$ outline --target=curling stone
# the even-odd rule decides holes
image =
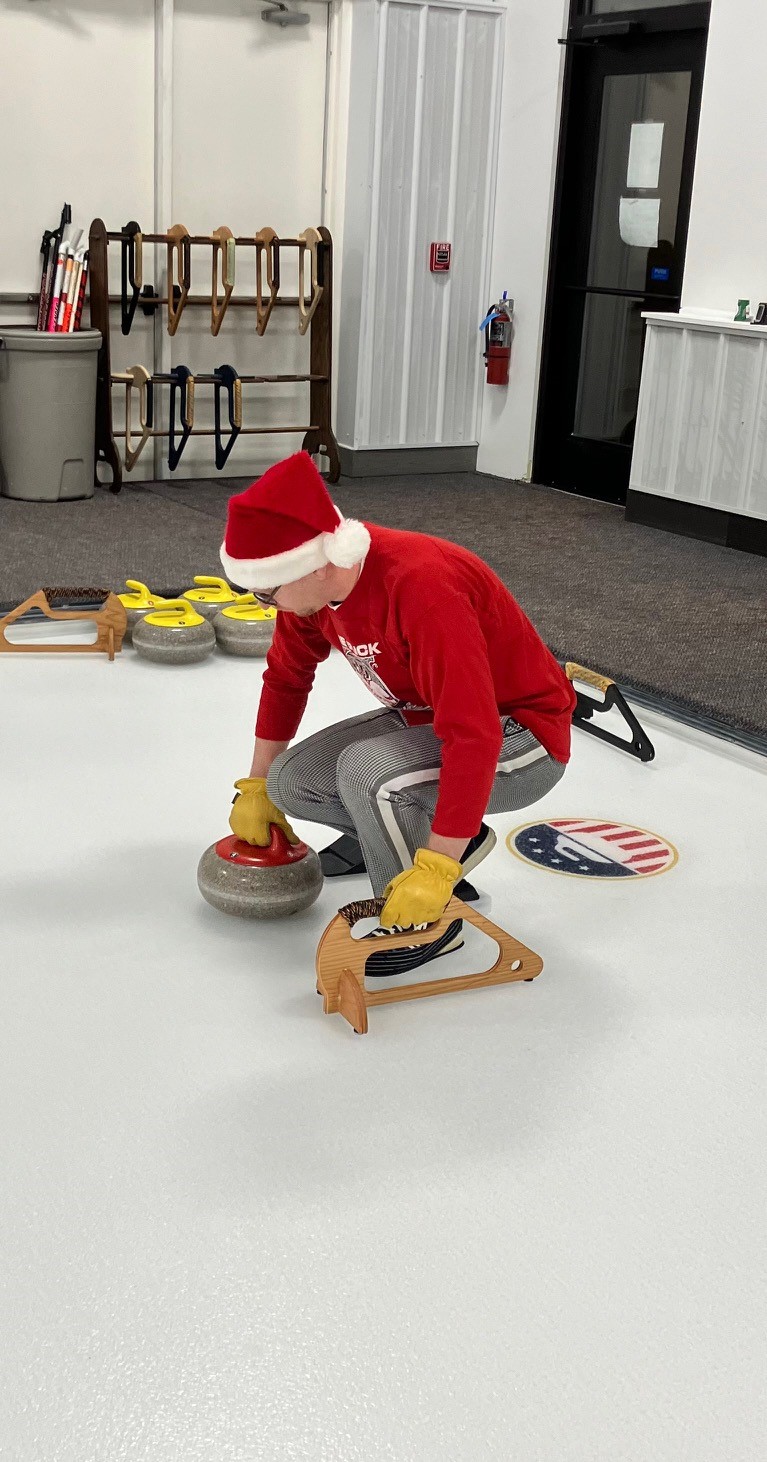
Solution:
[[[227,654],[246,657],[265,657],[272,642],[277,612],[275,608],[263,608],[250,596],[244,596],[238,602],[220,611],[212,622],[219,648]]]
[[[164,601],[157,609],[147,612],[133,630],[133,644],[137,654],[146,659],[163,664],[191,664],[205,659],[215,647],[216,640],[213,628],[185,599]]]
[[[318,897],[323,884],[323,876],[317,854],[303,843],[292,844],[281,827],[272,824],[270,846],[257,847],[229,835],[207,849],[199,863],[197,874],[198,887],[206,901],[220,911],[242,917],[264,919],[285,917],[310,907]]]
[[[234,604],[240,597],[223,578],[198,575],[193,579],[196,587],[184,591],[182,597],[192,603],[195,610],[206,619],[212,620],[225,606]]]
[[[126,589],[133,592],[122,593],[117,596],[126,610],[127,625],[122,644],[131,644],[133,629],[149,610],[160,605],[164,602],[161,596],[153,595],[149,590],[146,585],[139,581],[126,580]]]

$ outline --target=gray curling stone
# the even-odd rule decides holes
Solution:
[[[239,602],[219,612],[213,621],[213,625],[219,647],[226,653],[238,656],[259,658],[266,656],[272,642],[276,618],[276,610],[262,607],[254,602]]]
[[[124,646],[132,643],[133,630],[149,611],[161,605],[163,601],[161,597],[153,595],[145,585],[139,581],[126,580],[126,589],[132,592],[125,592],[117,596],[125,608],[127,623],[123,641]]]
[[[204,660],[215,647],[216,639],[212,625],[194,611],[186,600],[168,600],[156,609],[147,613],[133,628],[133,645],[138,655],[153,662],[164,664],[191,664]]]
[[[198,575],[193,579],[196,587],[183,591],[182,597],[191,603],[196,612],[212,622],[224,607],[233,605],[242,596],[238,596],[224,579],[211,576]]]
[[[136,610],[126,609],[126,614],[127,620],[125,633],[123,639],[123,646],[132,644],[133,631],[136,625],[144,616],[149,610]]]
[[[198,886],[205,900],[219,911],[237,916],[258,919],[282,918],[306,909],[316,901],[324,882],[318,855],[303,843],[291,844],[282,829],[272,825],[271,842],[268,848],[255,847],[232,836],[226,837],[207,849],[200,861],[197,873]]]

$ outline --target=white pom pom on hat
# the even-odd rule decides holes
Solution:
[[[363,523],[344,518],[330,497],[324,481],[307,453],[302,452],[275,465],[242,493],[230,498],[225,539],[219,555],[229,580],[245,588],[263,591],[294,582],[328,563],[349,569],[363,560],[370,546],[370,533]]]
[[[358,520],[342,518],[337,528],[324,536],[324,547],[327,559],[331,563],[339,567],[350,568],[359,563],[366,555],[370,542],[369,530]]]

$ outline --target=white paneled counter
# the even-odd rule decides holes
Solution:
[[[646,313],[647,330],[629,491],[767,521],[767,328],[718,318],[664,313]]]

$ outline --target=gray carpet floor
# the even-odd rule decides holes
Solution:
[[[739,731],[767,737],[767,560],[625,522],[622,509],[546,489],[471,473],[400,478],[343,479],[333,492],[344,512],[392,526],[437,533],[477,552],[497,571],[560,659],[572,658]],[[122,586],[126,577],[136,577],[162,592],[187,588],[195,573],[220,573],[219,554],[228,496],[246,484],[235,479],[126,487],[118,497],[100,489],[94,499],[72,504],[32,504],[0,499],[0,601],[17,603],[42,584]]]

